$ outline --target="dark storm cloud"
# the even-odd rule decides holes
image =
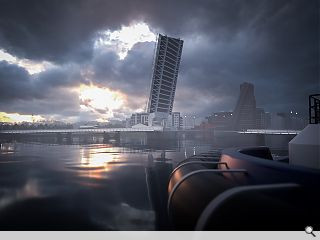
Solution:
[[[0,102],[0,110],[6,112],[11,113],[15,112],[23,114],[34,114],[39,115],[37,114],[43,115],[49,118],[53,116],[58,116],[57,120],[58,119],[64,119],[68,117],[73,117],[78,116],[80,111],[79,106],[79,101],[78,96],[75,92],[71,92],[67,89],[61,89],[55,88],[50,91],[46,96],[46,98],[38,99],[27,100],[17,99],[11,101],[10,105]]]
[[[38,91],[46,92],[52,88],[63,87],[73,87],[78,86],[82,83],[86,83],[87,82],[83,77],[81,74],[81,65],[69,64],[61,66],[52,68],[51,68],[38,74],[35,78],[34,82],[37,86]]]
[[[0,45],[12,54],[30,59],[55,61],[80,60],[87,60],[91,57],[94,37],[99,30],[114,29],[118,28],[122,25],[127,25],[133,20],[144,20],[154,27],[170,35],[175,35],[184,37],[193,34],[206,33],[210,32],[216,37],[231,37],[244,28],[255,27],[264,24],[271,17],[277,17],[277,11],[292,5],[302,5],[302,1],[269,1],[265,0],[259,1],[246,0],[224,1],[219,0],[211,1],[207,0],[199,1],[148,1],[134,0],[128,1],[80,0],[76,1],[40,0],[25,1],[13,0],[2,0],[0,12]]]
[[[51,69],[38,75],[30,75],[25,69],[14,64],[10,64],[5,61],[0,61],[0,107],[1,111],[10,112],[17,112],[27,114],[35,113],[38,114],[57,114],[65,116],[70,116],[79,112],[79,108],[78,95],[66,88],[74,85],[77,86],[84,81],[79,74],[79,70],[73,69],[69,66],[67,71],[64,67]]]
[[[121,1],[114,2],[99,0],[86,1],[88,0],[71,1],[49,0],[33,0],[29,1],[11,0],[1,0],[0,17],[0,46],[12,54],[21,57],[36,60],[45,60],[57,62],[74,61],[83,61],[87,60],[91,57],[93,46],[93,38],[98,30],[106,28],[111,29],[119,28],[121,24],[128,24],[133,17],[132,14],[136,12],[131,5],[130,1],[125,4]]]
[[[22,99],[24,100],[31,99],[38,96],[36,92],[29,74],[25,69],[16,65],[9,64],[5,61],[0,61],[0,102],[7,102],[16,99]]]
[[[77,66],[65,66],[52,68],[37,75],[31,75],[22,67],[9,63],[5,61],[0,61],[0,99],[3,101],[8,101],[18,99],[24,100],[37,99],[41,99],[46,98],[50,91],[56,88],[61,87],[68,87],[77,86],[81,83],[85,82],[80,73],[80,68]]]
[[[233,35],[225,34],[223,38],[215,38],[213,29],[208,29],[208,33],[204,39],[199,39],[201,43],[193,48],[195,40],[186,38],[182,60],[182,66],[180,78],[186,87],[192,88],[196,83],[197,89],[201,89],[203,94],[212,99],[211,111],[233,109],[239,92],[239,85],[244,81],[252,82],[255,86],[258,105],[270,111],[287,111],[291,109],[305,113],[307,109],[307,99],[309,94],[319,91],[319,10],[317,1],[270,1],[266,2],[260,1],[260,6],[255,11],[255,16],[249,21],[245,21],[241,27],[233,28]],[[210,105],[203,105],[202,112],[210,111]],[[215,101],[221,97],[226,99],[219,104]],[[179,87],[176,92],[179,98]],[[233,105],[229,97],[233,97]]]
[[[58,62],[71,60],[76,61],[84,61],[89,59],[92,53],[94,37],[99,30],[120,28],[121,24],[127,25],[132,20],[144,19],[155,27],[160,29],[169,34],[184,34],[192,32],[199,28],[201,30],[211,28],[222,30],[235,28],[242,23],[233,17],[239,14],[239,8],[243,8],[244,4],[237,1],[232,4],[226,4],[221,1],[143,1],[116,1],[92,0],[66,1],[50,0],[36,1],[2,0],[0,11],[0,46],[12,54],[20,57],[37,60],[46,60]],[[213,16],[211,20],[208,16]]]
[[[122,24],[127,25],[132,21],[144,20],[154,30],[172,36],[180,37],[185,40],[174,108],[179,111],[197,112],[203,115],[213,111],[228,110],[233,109],[239,92],[239,85],[245,81],[251,82],[255,85],[257,104],[269,111],[285,111],[290,108],[303,112],[307,109],[307,95],[319,91],[319,1],[315,0],[244,0],[224,1],[220,0],[204,1],[105,1],[101,0],[61,1],[8,1],[0,0],[0,47],[16,56],[37,60],[49,60],[60,64],[74,61],[75,65],[63,65],[60,69],[53,70],[39,74],[38,86],[42,91],[36,91],[28,74],[20,68],[2,66],[2,74],[7,74],[5,79],[0,75],[1,84],[12,87],[16,91],[6,92],[0,89],[2,101],[15,98],[24,99],[36,98],[45,100],[46,89],[56,89],[66,86],[75,86],[86,81],[81,78],[80,69],[86,67],[92,71],[93,82],[128,94],[130,108],[142,108],[141,103],[147,98],[150,85],[153,50],[153,43],[141,43],[135,45],[124,60],[120,61],[113,51],[99,52],[93,48],[93,42],[99,31],[119,29]],[[22,87],[28,93],[24,97],[20,94]],[[78,68],[74,66],[81,62]]]
[[[151,77],[154,46],[155,44],[151,42],[136,43],[130,51],[129,51],[127,56],[124,60],[120,60],[116,53],[112,51],[103,52],[102,54],[97,54],[93,60],[92,64],[92,68],[94,75],[92,78],[94,82],[100,83],[113,89],[119,89],[129,95],[143,95],[147,96],[150,85]]]

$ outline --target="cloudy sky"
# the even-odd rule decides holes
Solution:
[[[307,113],[308,95],[319,91],[319,0],[313,0],[193,0],[178,1],[96,0],[61,1],[57,0],[0,0],[0,119],[33,119],[52,119],[69,121],[123,119],[133,112],[143,111],[149,95],[152,62],[157,32],[185,40],[174,105],[174,110],[193,115],[204,116],[216,111],[233,110],[239,93],[239,85],[245,81],[254,83],[257,105],[271,112],[287,112],[291,110],[303,114]]]

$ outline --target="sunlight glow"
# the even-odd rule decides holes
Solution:
[[[146,23],[138,23],[128,26],[124,26],[118,31],[104,31],[99,33],[99,36],[95,43],[95,48],[99,48],[105,46],[110,47],[114,47],[120,58],[122,61],[126,57],[128,52],[136,43],[141,42],[152,42],[156,41],[156,35],[150,31],[149,27]]]
[[[40,62],[34,61],[27,59],[20,59],[6,52],[2,49],[0,49],[0,61],[4,60],[11,64],[15,64],[26,69],[28,72],[28,73],[32,75],[33,74],[39,73],[53,66],[53,64],[47,61],[42,61]]]
[[[12,113],[0,112],[0,122],[13,123],[31,122],[36,122],[45,120],[42,116],[38,115],[27,115],[16,113]]]
[[[80,108],[85,111],[90,111],[98,114],[102,117],[97,120],[105,121],[109,118],[112,118],[115,110],[120,109],[124,105],[125,97],[121,92],[113,91],[107,88],[100,87],[93,85],[81,85],[79,91]]]
[[[81,166],[83,166],[89,168],[95,168],[100,167],[107,168],[108,166],[108,162],[113,161],[115,160],[113,155],[109,153],[96,153],[95,150],[91,149],[87,150],[82,150],[81,153]]]
[[[106,173],[113,170],[118,167],[114,164],[107,164],[111,162],[115,162],[120,159],[118,159],[118,155],[113,155],[115,154],[108,152],[114,148],[107,146],[100,149],[81,149],[80,154],[80,171],[78,172],[80,176],[85,177],[100,179],[109,177]]]

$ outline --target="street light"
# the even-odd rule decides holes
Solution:
[[[184,127],[186,130],[187,123],[186,122],[186,118],[187,116],[185,114],[184,119],[185,117],[184,123],[185,127]]]

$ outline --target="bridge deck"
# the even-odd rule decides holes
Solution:
[[[298,130],[282,130],[264,129],[248,129],[245,131],[240,131],[237,133],[246,134],[262,134],[279,135],[296,135],[300,133],[302,131]]]
[[[42,134],[49,133],[97,133],[120,132],[156,132],[163,131],[162,127],[149,127],[145,128],[109,128],[87,129],[46,129],[24,130],[6,130],[0,131],[0,133],[9,134],[39,134],[44,133]],[[256,134],[279,135],[297,135],[302,131],[298,130],[282,130],[262,129],[249,129],[245,131],[222,131],[218,130],[217,132],[235,133],[246,134]],[[175,131],[182,132],[200,132],[208,130],[177,130]]]
[[[157,127],[150,127],[148,128],[109,128],[89,129],[45,129],[25,130],[8,130],[0,131],[0,133],[13,134],[29,134],[50,133],[97,133],[118,132],[150,132],[161,131],[163,130]]]

